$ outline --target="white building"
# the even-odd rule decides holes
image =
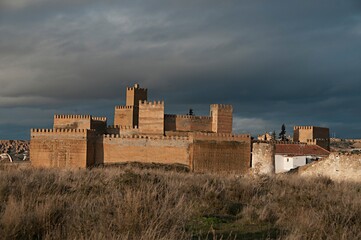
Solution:
[[[328,156],[331,153],[317,145],[295,144],[276,144],[275,155],[275,173],[279,173],[286,172],[292,169],[299,167]]]

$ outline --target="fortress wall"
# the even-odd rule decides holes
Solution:
[[[134,87],[127,87],[126,94],[126,106],[137,106],[139,105],[139,101],[147,101],[147,89],[145,88],[139,88],[139,85],[135,83]]]
[[[196,140],[208,140],[227,141],[244,141],[248,143],[251,149],[251,136],[248,134],[237,134],[217,133],[207,133],[195,132],[191,132],[193,133],[189,133],[190,138]]]
[[[53,127],[59,129],[91,129],[91,116],[89,115],[54,115],[54,123]]]
[[[248,172],[250,168],[250,148],[249,143],[242,141],[226,141],[204,140],[195,140],[192,146],[192,169],[196,172],[213,172],[217,173],[228,172],[233,172],[243,174]]]
[[[201,116],[179,115],[172,115],[166,114],[164,117],[164,123],[165,131],[196,131],[211,132],[212,130],[212,121],[211,117],[205,116]]]
[[[94,129],[99,132],[104,133],[105,133],[106,127],[107,129],[107,118],[105,117],[92,117],[91,122],[91,129]]]
[[[317,127],[313,127],[313,135],[315,139],[328,139],[330,138],[329,129],[330,128]]]
[[[137,127],[135,128],[131,126],[108,126],[106,130],[106,134],[127,135],[139,135],[139,129]]]
[[[190,153],[189,149],[190,145],[190,140],[186,137],[166,137],[162,136],[158,137],[140,136],[104,135],[103,137],[98,139],[97,144],[96,163],[112,164],[113,163],[131,162],[133,161],[147,163],[151,163],[153,162],[167,164],[183,164],[189,166],[190,160]]]
[[[152,102],[143,101],[145,102],[140,102],[139,109],[139,132],[142,134],[151,134],[164,135],[164,101]]]
[[[94,155],[92,151],[95,135],[93,131],[81,129],[32,129],[31,134],[30,149],[32,162],[32,166],[39,167],[77,168],[85,168],[94,162]],[[88,141],[88,137],[93,140]]]
[[[133,126],[134,116],[134,107],[132,106],[117,106],[115,107],[114,120],[114,125],[123,126]]]
[[[261,143],[253,143],[252,152],[252,171],[256,174],[274,174],[275,172],[275,145],[271,143],[265,143],[259,142]]]
[[[331,153],[328,157],[304,166],[299,167],[298,172],[299,175],[307,177],[314,177],[323,176],[328,177],[336,181],[351,181],[360,182],[361,170],[361,154],[349,154]]]
[[[310,126],[295,126],[294,129],[294,141],[298,141],[309,144],[317,145],[325,149],[329,150],[330,141],[329,134],[329,128],[318,127]]]
[[[233,108],[231,105],[219,104],[212,104],[210,108],[212,120],[212,131],[218,133],[232,133],[233,117]]]

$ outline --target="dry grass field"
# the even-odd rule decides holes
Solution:
[[[325,178],[309,179],[300,179],[293,176],[263,177],[253,179],[249,177],[208,175],[191,173],[178,168],[163,167],[157,168],[139,165],[125,165],[120,167],[100,168],[88,170],[57,170],[33,169],[29,167],[12,169],[0,167],[0,235],[2,239],[361,239],[361,184],[337,183]]]

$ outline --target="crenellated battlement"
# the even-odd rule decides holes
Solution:
[[[32,133],[95,133],[95,130],[93,129],[62,129],[58,128],[52,129],[33,129],[32,127],[31,132]]]
[[[163,115],[166,117],[164,118],[180,118],[195,119],[206,119],[210,120],[212,118],[209,116],[200,116],[188,115],[184,115],[168,114]]]
[[[219,133],[214,133],[198,132],[193,132],[195,133],[191,133],[191,135],[196,136],[201,136],[218,137],[226,137],[243,138],[251,138],[250,134],[235,134]]]
[[[303,129],[304,130],[313,129],[313,126],[294,126],[294,130]]]
[[[44,128],[32,128],[30,131],[31,136],[34,137],[34,135],[40,134],[41,135],[63,135],[63,134],[68,135],[68,134],[73,135],[83,135],[83,136],[88,134],[95,135],[95,133],[96,133],[94,129],[63,129],[59,128],[51,129],[53,128],[48,129]]]
[[[140,139],[159,140],[179,140],[186,141],[190,139],[189,137],[181,136],[158,136],[142,135],[138,135],[130,134],[132,135],[116,134],[105,134],[104,133],[103,138],[112,138],[131,139]]]
[[[276,144],[285,144],[290,145],[288,144],[299,145],[307,145],[306,143],[291,141],[281,141],[275,140],[277,141],[271,141],[274,142]]]
[[[107,121],[107,118],[105,117],[92,117],[92,120],[97,121]]]
[[[138,83],[137,83],[133,85],[135,86],[133,87],[127,87],[126,90],[128,91],[132,91],[136,90],[141,91],[146,91],[149,89],[145,88],[140,88]]]
[[[134,130],[132,129],[138,130],[138,126],[133,126],[135,127],[131,126],[116,125],[114,126],[108,126],[109,129],[109,127],[111,128],[115,128],[119,129],[123,130],[121,129],[126,130]]]
[[[70,114],[64,115],[55,114],[54,117],[54,119],[89,119],[93,117],[90,115],[74,115]]]
[[[229,104],[211,104],[211,106],[210,104],[211,108],[216,108],[220,109],[233,110],[233,106]]]
[[[137,106],[126,106],[118,105],[120,106],[115,106],[115,109],[135,109],[133,108]]]
[[[152,101],[154,102],[150,101],[139,101],[139,105],[142,106],[164,106],[164,102],[163,100],[161,101]]]

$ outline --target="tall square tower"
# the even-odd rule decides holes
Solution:
[[[139,84],[135,84],[134,87],[127,87],[126,92],[126,105],[124,106],[116,106],[115,108],[114,125],[123,126],[129,126],[134,127],[139,125],[139,102],[142,101],[147,101],[147,89],[145,88],[141,88],[140,89]]]

